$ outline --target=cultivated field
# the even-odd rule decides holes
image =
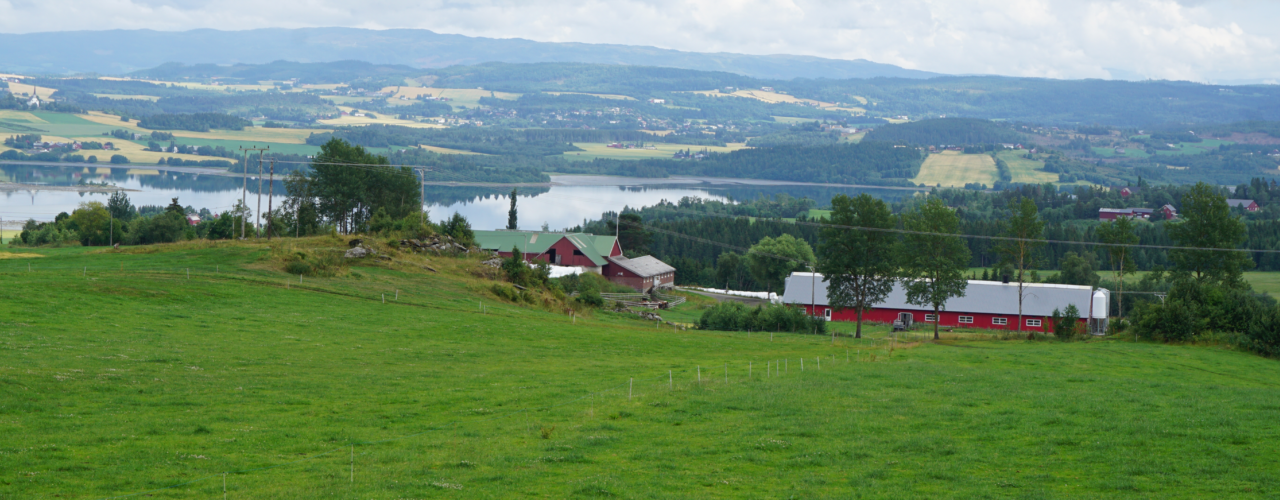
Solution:
[[[996,166],[992,158],[985,154],[964,154],[954,151],[945,151],[940,153],[930,154],[921,167],[918,175],[910,182],[929,186],[962,187],[967,183],[981,183],[991,187],[999,179]]]
[[[132,99],[137,100],[158,101],[160,98],[156,96],[142,95],[107,94],[91,94],[97,97],[118,100],[128,100]]]
[[[584,150],[579,152],[568,152],[563,155],[566,159],[575,160],[588,160],[598,158],[629,159],[670,158],[678,151],[687,149],[695,152],[705,150],[712,152],[728,152],[745,148],[745,144],[737,143],[731,143],[724,147],[710,146],[695,146],[678,144],[658,143],[646,143],[646,147],[652,147],[656,149],[627,149],[609,148],[606,143],[574,143],[574,145]]]
[[[953,339],[934,344],[901,343],[890,351],[883,327],[869,328],[875,343],[777,332],[729,333],[672,330],[622,314],[596,312],[573,319],[562,311],[517,305],[494,298],[487,282],[475,276],[481,259],[430,258],[430,273],[423,258],[391,252],[392,262],[365,261],[336,278],[302,278],[279,271],[286,255],[346,250],[346,241],[325,237],[267,244],[192,243],[111,251],[95,248],[17,250],[46,257],[1,259],[0,349],[10,354],[0,365],[0,428],[6,476],[0,483],[3,498],[98,498],[136,494],[172,499],[219,498],[225,485],[227,498],[509,498],[519,496],[653,498],[909,498],[942,497],[1133,498],[1270,497],[1280,480],[1273,458],[1280,453],[1280,367],[1276,361],[1218,348],[1103,341],[1072,343]]]
[[[177,137],[237,141],[249,141],[258,144],[271,143],[294,144],[304,144],[307,137],[313,133],[329,132],[329,130],[313,129],[290,129],[253,127],[239,131],[215,130],[208,132],[197,132],[177,130],[170,131]],[[109,129],[122,128],[144,134],[149,134],[150,130],[139,128],[137,119],[123,122],[116,116],[98,112],[90,112],[85,115],[74,115],[89,121],[103,125],[108,125]]]
[[[455,108],[462,106],[470,108],[480,106],[479,101],[482,97],[492,97],[501,99],[514,100],[518,98],[523,94],[474,89],[455,89],[428,87],[386,87],[380,90],[392,94],[386,101],[393,104],[404,103],[397,98],[403,95],[410,99],[414,99],[423,94],[452,99],[446,102]]]
[[[399,119],[383,113],[373,113],[377,118],[371,118],[367,116],[359,116],[347,115],[332,119],[326,120],[319,120],[318,123],[337,127],[341,126],[378,125],[396,125],[417,128],[444,128],[444,126],[437,123],[427,123],[410,120]],[[339,109],[351,113],[358,108],[339,107]]]
[[[195,82],[173,81],[149,80],[112,77],[100,77],[101,80],[124,81],[140,81],[154,84],[169,85],[173,85],[195,90],[222,91],[222,92],[237,91],[261,91],[272,90],[276,88],[273,84],[208,84]]]
[[[610,94],[584,93],[582,92],[545,92],[546,94],[557,95],[569,94],[578,95],[586,95],[593,96],[605,99],[616,100],[637,100],[634,98],[626,95]]]
[[[730,94],[726,94],[716,90],[706,91],[690,91],[694,93],[716,97],[731,96],[750,98],[769,103],[783,103],[809,105],[824,109],[848,112],[852,114],[865,114],[865,109],[858,107],[839,107],[834,103],[820,101],[809,99],[798,98],[788,94],[758,90],[752,90],[742,89]],[[851,96],[853,98],[863,104],[867,103],[864,97]]]
[[[48,98],[57,90],[53,88],[42,87],[18,83],[0,82],[0,86],[4,86],[10,90],[11,92],[20,96],[30,96],[34,88],[40,98]]]
[[[1037,160],[1032,160],[1022,157],[1023,151],[1006,150],[997,154],[999,158],[1005,161],[1008,166],[1014,183],[1042,183],[1051,182],[1055,183],[1059,180],[1057,173],[1043,172],[1044,162]]]

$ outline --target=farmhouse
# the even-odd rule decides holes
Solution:
[[[1105,332],[1110,294],[1106,289],[1093,289],[1087,286],[1027,283],[1023,285],[1023,330],[1046,331],[1053,328],[1050,317],[1055,309],[1062,311],[1073,304],[1080,311],[1081,323],[1089,326],[1091,333]],[[1018,318],[1018,284],[991,281],[969,280],[965,296],[950,299],[936,320],[940,326],[1016,330]],[[808,313],[821,315],[828,320],[843,321],[856,321],[856,313],[852,310],[835,311],[829,306],[823,275],[815,273],[795,272],[787,280],[782,302],[804,306]],[[900,283],[896,283],[885,300],[863,315],[863,320],[878,323],[891,323],[896,320],[910,318],[912,322],[933,323],[935,319],[931,308],[907,303],[905,290]]]
[[[527,263],[539,260],[553,265],[583,268],[587,271],[602,275],[612,281],[646,292],[655,288],[667,288],[673,286],[675,269],[654,257],[646,256],[629,259],[623,256],[621,247],[616,237],[579,233],[539,232],[511,230],[496,230],[492,231],[474,231],[475,240],[480,249],[492,251],[505,258],[511,256],[513,250],[518,249]]]
[[[609,263],[603,268],[603,275],[611,281],[628,286],[642,292],[648,292],[654,289],[674,288],[674,278],[675,268],[651,256],[646,256],[629,259],[623,256],[614,256],[607,259]]]
[[[1255,212],[1259,210],[1259,207],[1255,201],[1246,199],[1228,199],[1227,202],[1231,208],[1241,207],[1250,212]]]

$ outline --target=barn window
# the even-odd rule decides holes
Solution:
[[[963,316],[959,316],[959,323],[964,324],[970,324],[974,323],[974,317],[972,316],[965,316],[961,315]]]
[[[925,321],[928,322],[936,322],[937,320],[937,315],[933,314],[925,314]]]
[[[573,255],[578,256],[583,256],[584,254],[578,249],[574,249],[573,254]]]
[[[995,325],[1007,325],[1008,323],[1007,318],[999,317],[997,317],[992,319],[992,324]]]
[[[1026,326],[1033,327],[1040,327],[1042,324],[1042,320],[1038,319],[1027,319],[1026,322]]]

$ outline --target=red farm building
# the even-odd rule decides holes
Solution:
[[[1055,309],[1062,311],[1073,303],[1080,312],[1081,323],[1088,325],[1092,333],[1103,333],[1106,327],[1109,299],[1109,290],[1073,285],[1023,283],[1023,331],[1047,331],[1052,328],[1050,317]],[[937,319],[940,326],[974,328],[1016,330],[1018,319],[1018,283],[970,280],[964,296],[950,299]],[[782,302],[803,306],[807,312],[836,321],[856,321],[856,312],[850,309],[835,311],[827,302],[826,285],[821,274],[796,272],[787,279]],[[863,320],[876,323],[890,323],[909,315],[914,323],[933,323],[933,309],[907,303],[905,289],[896,283],[885,301],[863,314]]]
[[[474,231],[475,240],[481,249],[493,251],[504,258],[512,256],[513,250],[520,251],[527,262],[542,261],[552,265],[570,267],[579,267],[640,291],[647,292],[655,288],[668,288],[673,286],[675,269],[654,257],[646,256],[630,259],[626,258],[616,237],[579,233],[540,232],[511,230]]]
[[[1254,200],[1242,199],[1228,199],[1227,202],[1229,206],[1233,208],[1240,207],[1249,212],[1255,212],[1259,210],[1259,206]]]
[[[609,263],[604,267],[603,275],[611,281],[628,286],[639,291],[646,293],[655,289],[673,288],[675,268],[651,256],[645,256],[629,259],[623,256],[612,256],[607,259]]]

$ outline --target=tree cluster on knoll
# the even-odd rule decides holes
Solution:
[[[161,114],[144,117],[139,123],[140,127],[149,129],[164,130],[184,130],[200,132],[206,132],[212,129],[241,130],[245,127],[252,127],[252,122],[236,117],[220,113],[196,113],[194,114]]]

